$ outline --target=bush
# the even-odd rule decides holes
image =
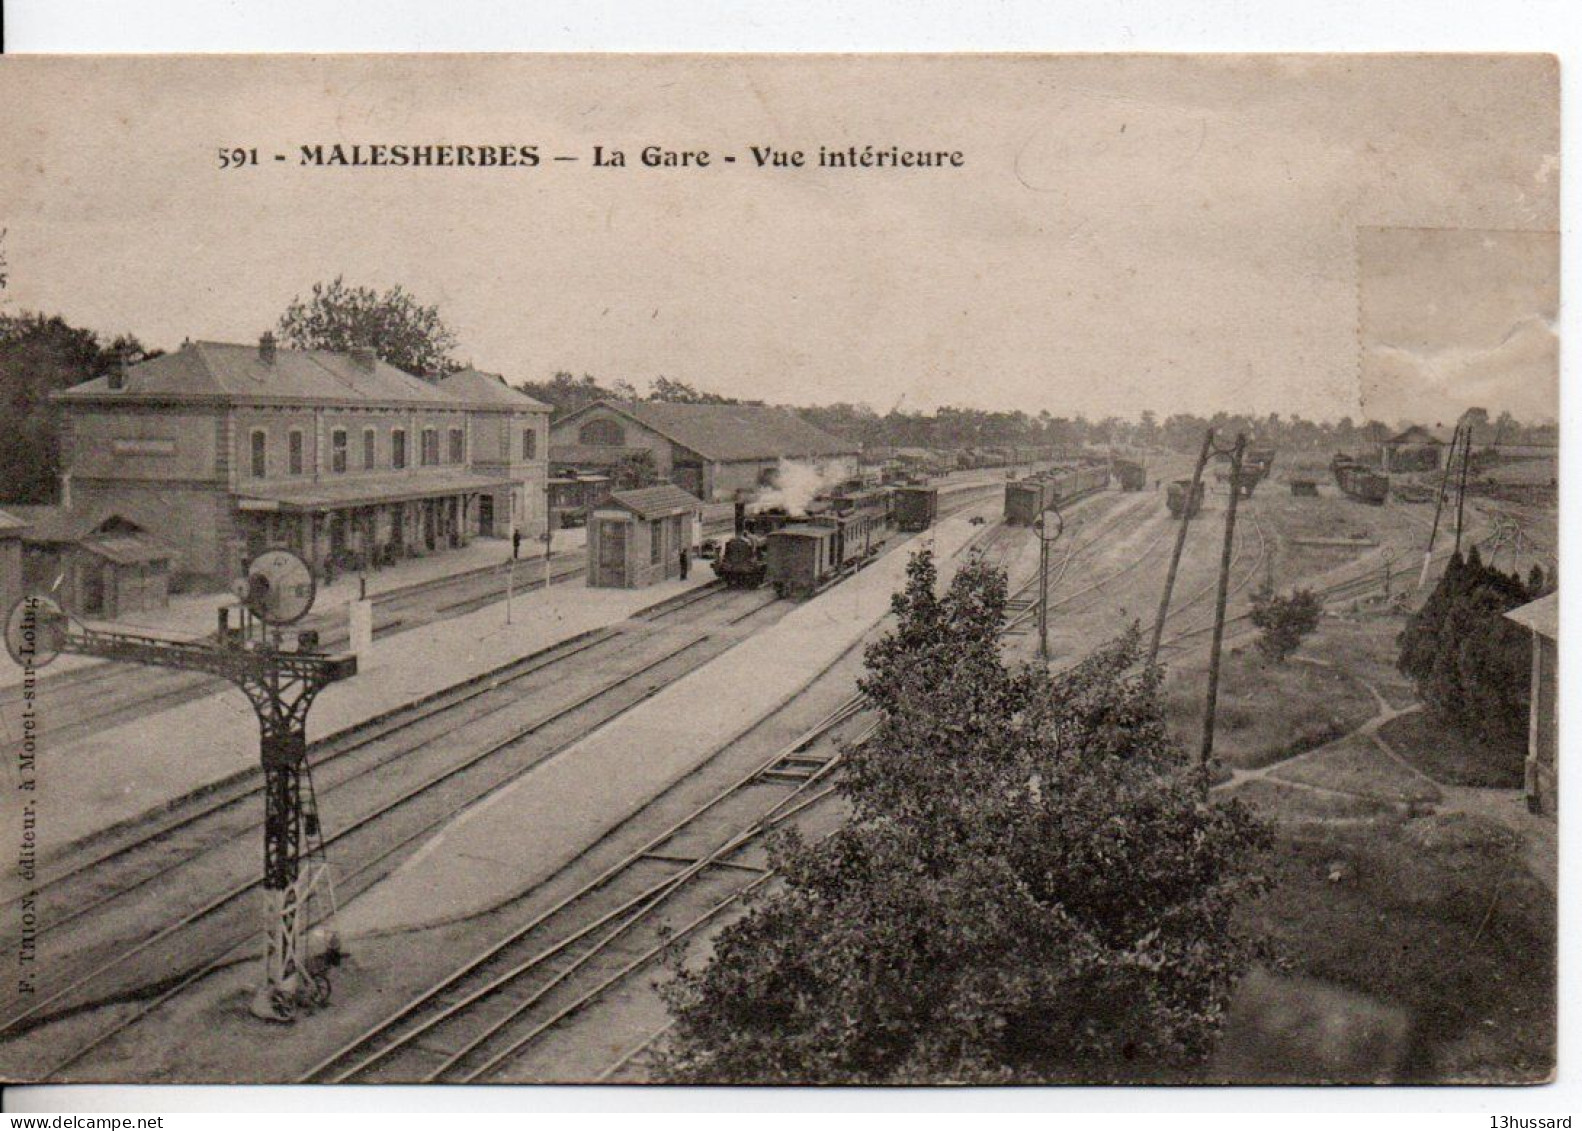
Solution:
[[[1252,595],[1250,620],[1262,631],[1256,645],[1264,656],[1274,662],[1284,662],[1300,645],[1303,639],[1317,628],[1322,611],[1322,603],[1311,590],[1299,589],[1286,596],[1279,595],[1266,585]]]
[[[789,833],[771,846],[784,885],[723,931],[706,966],[679,974],[664,990],[677,1024],[660,1069],[671,1081],[794,1084],[1101,1081],[1135,1078],[1199,1060],[1212,1045],[1230,990],[1249,958],[1249,944],[1232,929],[1233,909],[1265,884],[1255,867],[1268,833],[1240,803],[1206,801],[1201,774],[1169,740],[1159,703],[1159,670],[1142,666],[1136,629],[1061,677],[1004,665],[996,642],[1005,607],[1005,576],[982,560],[970,561],[940,597],[932,560],[925,551],[912,559],[907,588],[894,599],[897,627],[867,652],[863,688],[881,714],[878,730],[851,751],[839,787],[851,805],[851,821],[816,844]]]

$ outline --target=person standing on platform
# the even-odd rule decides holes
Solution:
[[[680,579],[684,581],[688,578],[690,562],[690,552],[686,547],[680,550],[679,566],[680,572]]]
[[[512,533],[512,561],[518,560],[522,537],[519,529],[514,529]]]

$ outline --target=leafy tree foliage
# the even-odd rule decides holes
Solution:
[[[70,325],[61,318],[37,313],[0,316],[0,393],[4,398],[8,428],[6,442],[0,445],[0,501],[24,504],[49,504],[57,499],[61,463],[59,437],[59,410],[49,401],[49,394],[107,374],[124,358],[129,365],[156,355],[161,351],[147,351],[132,335],[120,335],[107,343],[95,332]]]
[[[600,400],[632,401],[638,399],[637,390],[627,382],[618,380],[605,386],[589,374],[584,374],[579,379],[566,370],[556,372],[549,381],[522,381],[516,386],[531,396],[551,406],[554,410],[553,416],[557,419]]]
[[[1251,597],[1251,621],[1261,632],[1257,645],[1262,655],[1277,663],[1284,662],[1300,645],[1303,639],[1317,627],[1322,613],[1322,603],[1310,589],[1298,589],[1287,595],[1280,595],[1268,586],[1262,586]]]
[[[284,344],[301,349],[320,349],[343,352],[359,347],[372,348],[382,361],[428,380],[463,367],[453,357],[458,340],[442,319],[436,306],[423,305],[397,284],[381,294],[371,288],[350,286],[338,275],[332,282],[315,284],[308,298],[295,297],[279,320],[276,331]]]
[[[663,1070],[675,1082],[789,1083],[1024,1082],[1137,1078],[1205,1055],[1250,948],[1231,928],[1233,908],[1265,884],[1255,866],[1268,834],[1240,803],[1205,801],[1202,778],[1166,734],[1155,669],[1140,666],[1136,629],[1056,679],[1002,663],[996,643],[1007,600],[1003,573],[980,559],[968,563],[939,595],[935,565],[926,551],[912,558],[906,588],[893,599],[897,627],[867,651],[863,687],[879,713],[878,730],[850,751],[839,787],[851,807],[851,819],[826,840],[809,843],[790,833],[771,848],[784,884],[722,933],[705,968],[680,974],[665,988],[676,1022]]]
[[[1398,669],[1413,679],[1421,696],[1442,718],[1493,745],[1492,756],[1519,754],[1525,739],[1529,709],[1530,643],[1526,630],[1507,619],[1504,613],[1549,591],[1539,571],[1535,586],[1484,563],[1475,546],[1465,558],[1456,553],[1429,598],[1409,619],[1399,638]]]
[[[653,454],[645,449],[624,453],[612,470],[613,489],[626,490],[650,486],[659,481]]]
[[[737,404],[744,403],[737,399],[697,389],[684,382],[659,376],[652,381],[647,399],[654,402],[661,402],[691,404]]]

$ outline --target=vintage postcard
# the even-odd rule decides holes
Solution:
[[[0,1078],[20,1082],[905,1084],[1546,1083],[1556,1070],[1559,68],[1547,55],[432,56],[0,57],[0,576],[4,879],[0,887]]]

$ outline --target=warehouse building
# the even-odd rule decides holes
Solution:
[[[836,438],[810,424],[790,410],[761,405],[602,401],[584,407],[554,422],[551,433],[553,463],[585,469],[612,469],[633,456],[646,452],[659,479],[670,481],[703,502],[731,502],[775,486],[783,460],[816,464],[825,480],[834,481],[856,474],[858,445]]]
[[[24,592],[23,579],[23,547],[22,536],[29,526],[25,521],[5,511],[0,511],[0,614],[7,613]]]
[[[153,502],[144,501],[133,507],[77,509],[61,506],[14,506],[11,512],[28,526],[22,531],[22,584],[27,593],[50,593],[69,611],[88,618],[111,619],[167,607],[173,573],[181,560],[178,552],[149,533],[148,526],[170,526],[176,517]]]
[[[267,546],[287,545],[322,570],[367,568],[460,545],[479,534],[508,537],[513,526],[531,538],[543,534],[547,508],[547,406],[506,387],[502,379],[468,370],[434,383],[389,366],[365,348],[347,352],[283,350],[266,333],[255,346],[200,341],[53,395],[63,414],[63,505],[73,516],[123,513],[150,539],[179,553],[183,572],[223,584],[241,574],[244,563]]]

